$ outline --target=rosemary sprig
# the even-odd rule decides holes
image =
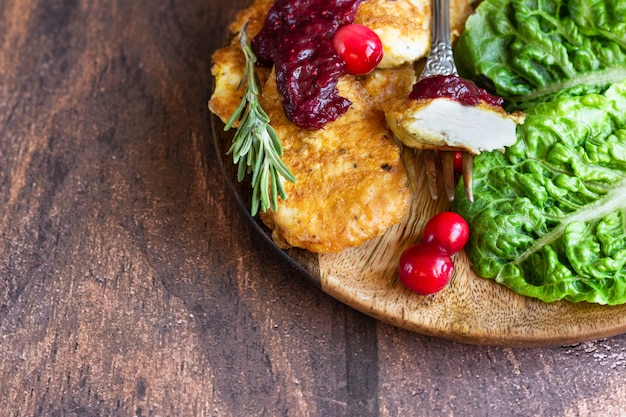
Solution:
[[[233,161],[237,166],[237,177],[240,182],[245,178],[246,174],[252,173],[251,184],[253,191],[250,211],[253,216],[257,214],[259,207],[264,211],[271,207],[274,212],[278,210],[278,194],[285,201],[287,196],[279,176],[291,182],[296,182],[295,176],[281,160],[283,149],[277,134],[271,125],[269,117],[261,107],[258,97],[259,93],[258,80],[255,65],[257,60],[246,34],[246,23],[240,33],[240,45],[246,59],[246,68],[240,84],[239,89],[245,82],[245,91],[242,101],[226,123],[224,130],[228,131],[239,121],[237,130],[233,138],[231,147],[226,154],[233,154]]]

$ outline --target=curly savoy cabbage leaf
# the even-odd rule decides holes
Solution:
[[[626,302],[626,81],[612,85],[604,94],[591,94],[574,97],[564,97],[537,105],[528,110],[525,123],[517,128],[517,143],[503,152],[482,153],[474,159],[474,203],[470,204],[464,197],[463,185],[459,183],[453,208],[467,219],[471,229],[471,237],[466,249],[475,271],[480,276],[493,279],[519,293],[549,302],[564,299],[574,302],[585,301],[603,304],[620,304]]]
[[[462,76],[475,79],[511,103],[537,102],[565,92],[569,95],[601,92],[613,83],[626,79],[626,0],[484,0],[477,8],[476,13],[467,20],[466,27],[455,50],[455,60]]]

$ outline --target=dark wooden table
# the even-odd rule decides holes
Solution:
[[[0,10],[0,416],[522,416],[619,416],[626,405],[626,336],[569,346],[525,349],[493,348],[458,344],[414,334],[371,319],[324,294],[285,263],[248,222],[227,188],[213,147],[207,103],[212,87],[209,55],[225,40],[226,26],[245,0],[186,0],[154,1],[2,0]]]

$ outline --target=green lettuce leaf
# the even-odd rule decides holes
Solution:
[[[517,128],[518,141],[504,152],[485,152],[475,157],[474,164],[474,204],[466,201],[462,180],[458,186],[452,209],[464,216],[470,225],[470,240],[466,250],[475,272],[482,277],[491,278],[521,294],[537,298],[547,302],[564,299],[574,302],[584,301],[605,304],[623,304],[626,300],[626,81],[612,85],[604,94],[593,93],[580,96],[563,96],[549,102],[538,104],[528,109],[525,123]]]
[[[480,84],[519,107],[526,102],[544,101],[553,96],[565,94],[570,95],[604,91],[611,84],[626,79],[626,0],[483,0],[466,23],[466,27],[455,49],[455,58],[460,74],[464,77],[474,79]]]

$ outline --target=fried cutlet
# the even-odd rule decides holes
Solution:
[[[273,238],[281,247],[296,246],[316,252],[335,252],[360,244],[381,234],[390,226],[400,221],[406,213],[410,198],[407,176],[401,161],[399,147],[393,142],[392,133],[387,129],[383,113],[377,109],[370,97],[358,81],[353,76],[345,76],[339,79],[338,87],[340,94],[352,101],[352,105],[346,114],[327,124],[323,129],[314,131],[301,129],[289,121],[283,112],[274,77],[270,77],[263,91],[262,104],[279,136],[283,145],[283,160],[296,176],[297,183],[284,182],[288,197],[286,201],[280,201],[278,211],[263,213],[262,218],[273,230]]]
[[[262,213],[261,218],[272,230],[272,238],[281,247],[299,247],[315,252],[338,252],[378,236],[405,216],[411,197],[406,174],[400,158],[400,150],[387,126],[381,107],[386,100],[407,93],[415,78],[413,62],[424,56],[430,45],[430,0],[370,0],[361,4],[356,21],[374,26],[382,40],[388,59],[382,64],[389,69],[381,69],[358,79],[349,75],[341,77],[337,85],[339,94],[352,102],[348,112],[319,130],[303,130],[288,120],[284,112],[273,75],[260,70],[261,79],[267,79],[262,91],[262,105],[283,144],[283,160],[296,176],[297,183],[284,182],[288,197],[286,201],[279,200],[278,210]],[[237,89],[244,72],[245,61],[238,44],[234,43],[214,53],[212,72],[217,82],[209,106],[211,111],[224,121],[228,119],[241,100],[241,91]],[[273,0],[258,0],[240,14],[230,28],[235,35],[247,19],[252,19],[247,34],[251,37],[257,33]],[[467,0],[455,0],[453,4],[453,17],[452,29],[460,31],[469,7]],[[414,40],[418,48],[406,48]],[[404,35],[398,39],[397,30]]]

